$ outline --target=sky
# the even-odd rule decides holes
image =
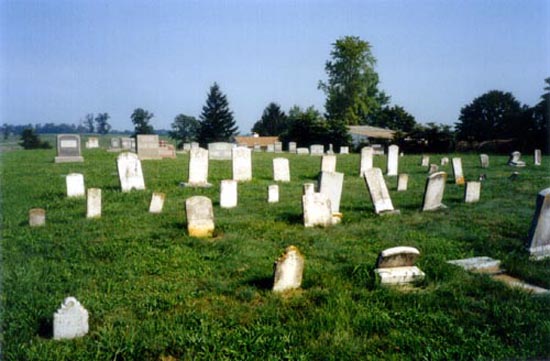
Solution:
[[[57,123],[79,124],[88,113],[108,112],[111,124],[117,130],[134,129],[129,116],[138,106],[155,114],[151,122],[155,129],[168,129],[178,113],[199,117],[211,85],[216,81],[228,100],[241,134],[248,134],[269,102],[276,102],[286,111],[294,105],[324,110],[325,95],[318,87],[319,81],[326,81],[325,62],[329,60],[332,44],[342,36],[357,36],[371,44],[380,80],[379,88],[392,98],[390,104],[402,106],[421,123],[433,122],[451,125],[458,121],[460,109],[484,93],[494,89],[510,92],[522,103],[532,106],[540,100],[545,78],[550,77],[550,0],[377,1],[262,1],[258,0],[210,1],[126,1],[82,0],[60,1],[0,0],[0,123],[16,124]]]

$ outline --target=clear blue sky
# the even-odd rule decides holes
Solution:
[[[156,128],[168,128],[176,115],[182,113],[198,117],[204,104],[209,87],[216,81],[227,96],[241,133],[248,133],[268,103],[275,101],[286,111],[294,104],[304,107],[312,105],[323,111],[325,95],[317,88],[319,80],[325,80],[324,64],[330,57],[331,44],[340,37],[353,34],[369,42],[378,61],[376,69],[381,79],[380,88],[391,96],[391,103],[402,106],[421,123],[432,122],[450,124],[456,122],[462,107],[484,92],[495,89],[512,92],[521,103],[535,105],[543,91],[545,77],[550,77],[550,0],[488,1],[240,1],[118,1],[87,0],[56,1],[0,0],[0,122],[14,124],[41,123],[78,123],[88,113],[109,112],[114,129],[133,129],[129,116],[135,108],[141,107],[155,114],[151,124]]]

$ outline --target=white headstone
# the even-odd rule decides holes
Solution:
[[[326,172],[322,171],[320,176],[319,183],[319,192],[327,195],[330,200],[331,204],[332,214],[337,216],[339,219],[340,207],[340,203],[343,186],[344,177],[344,173],[334,172]]]
[[[364,147],[361,149],[360,168],[360,176],[363,177],[366,170],[371,169],[373,166],[373,159],[374,151],[372,147]]]
[[[233,208],[237,206],[238,199],[237,182],[236,180],[221,180],[220,201],[220,208]]]
[[[408,178],[409,178],[408,174],[401,173],[398,177],[397,190],[398,191],[406,191],[408,186]]]
[[[441,160],[440,165],[443,166],[447,165],[449,162],[449,158],[447,157],[443,157]]]
[[[87,191],[87,218],[97,218],[101,217],[102,203],[101,189],[97,188],[89,188]]]
[[[214,230],[214,217],[212,203],[210,199],[204,196],[194,196],[187,199],[186,202],[187,227],[189,236],[196,237],[212,237]]]
[[[288,145],[288,149],[289,153],[296,153],[297,149],[297,143],[295,142],[289,142]]]
[[[290,177],[289,160],[286,158],[274,158],[273,161],[273,180],[276,181],[288,182],[290,181]]]
[[[421,161],[421,166],[424,167],[428,167],[430,163],[429,164],[430,157],[428,156],[422,156]]]
[[[452,162],[453,174],[455,182],[455,184],[459,185],[463,185],[465,182],[465,180],[462,167],[462,163],[461,158],[455,157],[457,158],[452,158]]]
[[[394,248],[387,249],[380,253],[377,263],[377,267],[374,271],[382,285],[396,285],[407,284],[423,280],[426,275],[417,267],[414,264],[420,253],[416,248],[410,247],[392,247]]]
[[[304,227],[313,227],[317,226],[326,227],[333,224],[331,202],[327,195],[322,193],[311,193],[307,192],[302,197],[302,201],[304,221]]]
[[[537,194],[536,206],[536,210],[533,218],[528,241],[528,248],[532,259],[541,259],[550,257],[550,188],[546,188]]]
[[[54,313],[53,328],[53,337],[55,340],[68,339],[72,339],[77,337],[81,337],[87,334],[89,329],[88,320],[88,311],[73,297],[67,297],[59,309]]]
[[[324,147],[323,145],[315,144],[314,145],[310,145],[310,155],[316,155],[320,156],[324,154]]]
[[[349,147],[347,146],[341,146],[340,149],[340,154],[349,154]]]
[[[234,147],[233,143],[221,142],[217,142],[213,143],[208,143],[208,155],[210,160],[232,160],[232,151]]]
[[[427,211],[437,210],[442,208],[446,208],[442,202],[443,197],[447,178],[447,174],[444,172],[438,172],[428,176],[425,188],[422,210]]]
[[[466,185],[464,195],[464,202],[467,203],[471,203],[478,202],[480,198],[481,183],[476,181],[468,181],[470,182],[466,182]]]
[[[277,185],[269,185],[268,188],[268,203],[275,203],[279,202],[279,186]]]
[[[511,153],[510,158],[508,162],[508,165],[518,167],[523,167],[525,166],[525,162],[520,160],[521,156],[521,154],[519,151],[515,151]]]
[[[428,174],[432,174],[438,172],[439,170],[439,168],[437,164],[430,164]]]
[[[165,199],[165,193],[155,192],[153,192],[151,200],[149,210],[150,213],[162,213],[164,203]]]
[[[387,169],[387,175],[390,176],[397,176],[398,174],[399,149],[400,148],[396,145],[390,145],[388,148]]]
[[[394,209],[382,172],[380,168],[372,168],[367,170],[364,177],[376,214],[397,214],[400,212]]]
[[[304,147],[300,147],[296,149],[296,154],[303,155],[309,155],[309,149]]]
[[[85,193],[84,176],[79,173],[71,173],[66,176],[66,181],[67,197],[84,197]]]
[[[157,159],[161,159],[159,151],[159,135],[143,134],[138,134],[137,137],[137,152],[140,160]]]
[[[34,208],[29,210],[29,226],[33,227],[44,226],[46,221],[46,213],[44,209],[38,208]]]
[[[55,163],[79,162],[83,162],[84,158],[81,156],[81,149],[80,136],[75,134],[59,134],[57,137],[57,155],[55,158]]]
[[[316,193],[315,192],[315,184],[313,183],[307,183],[303,184],[303,195],[308,194]]]
[[[304,262],[304,258],[295,246],[290,246],[285,250],[285,254],[280,257],[274,264],[274,278],[273,291],[280,292],[300,288],[303,276]]]
[[[335,172],[336,170],[336,164],[337,160],[336,155],[323,155],[321,159],[321,172]]]
[[[273,144],[267,144],[266,147],[266,152],[273,153],[275,150],[275,145]]]
[[[89,137],[85,145],[87,149],[94,149],[99,148],[99,141],[97,137]]]
[[[209,187],[212,185],[208,181],[209,157],[208,150],[198,147],[192,147],[190,151],[189,166],[189,175],[188,182],[184,185],[190,187]]]
[[[120,140],[122,149],[127,150],[135,151],[135,147],[133,146],[135,142],[135,140],[134,138],[126,137],[121,137]]]
[[[281,153],[283,151],[282,142],[275,142],[274,145],[274,152],[279,153]]]
[[[136,154],[127,152],[125,152],[120,154],[117,158],[117,166],[122,192],[128,192],[132,190],[132,189],[141,190],[145,189],[144,179],[140,160]]]
[[[480,162],[481,168],[488,168],[489,166],[489,156],[486,154],[480,154]]]
[[[542,154],[540,149],[535,149],[534,152],[534,165],[539,166],[541,165]]]
[[[252,165],[251,150],[245,147],[234,147],[232,153],[233,157],[232,164],[233,180],[240,181],[248,181],[252,180]]]

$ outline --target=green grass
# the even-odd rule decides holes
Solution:
[[[219,208],[220,180],[232,178],[230,161],[211,161],[209,181],[215,186],[208,189],[180,188],[179,183],[187,180],[188,155],[179,155],[176,160],[142,161],[147,191],[120,193],[115,161],[117,154],[96,149],[83,151],[85,163],[53,164],[55,150],[1,152],[2,285],[2,356],[7,360],[179,360],[290,359],[294,360],[421,359],[550,359],[550,297],[532,296],[480,275],[470,274],[446,263],[447,260],[482,255],[500,259],[510,274],[550,289],[550,261],[530,262],[524,248],[538,192],[550,185],[550,158],[544,158],[542,167],[527,166],[514,182],[507,178],[514,169],[506,166],[507,157],[491,156],[491,168],[480,169],[477,155],[462,155],[465,177],[471,180],[486,172],[479,204],[462,204],[463,187],[453,185],[451,165],[442,168],[450,174],[444,199],[448,209],[438,212],[420,213],[426,173],[417,154],[400,158],[400,172],[410,173],[408,192],[396,192],[397,177],[386,178],[395,208],[401,209],[401,216],[376,217],[363,180],[358,175],[359,155],[338,156],[337,170],[345,173],[341,224],[327,229],[305,229],[302,224],[300,197],[303,183],[316,180],[321,158],[284,154],[253,153],[253,181],[239,184],[239,206],[233,210]],[[418,264],[427,277],[416,289],[405,292],[376,286],[373,269],[379,251],[397,245],[415,246],[422,252]],[[90,332],[84,338],[68,341],[51,340],[52,315],[66,296],[75,296],[90,312]],[[273,263],[288,245],[296,245],[306,257],[302,290],[279,296],[270,292]],[[217,238],[209,240],[188,237],[183,201],[193,195],[205,195],[213,199]],[[86,200],[65,198],[65,174],[83,172],[86,186],[102,188],[103,208],[102,219],[86,220]],[[267,186],[272,183],[272,159],[277,156],[289,157],[292,182],[280,185],[280,204],[266,204]],[[28,209],[36,207],[46,208],[47,226],[40,228],[28,228]],[[146,212],[153,190],[167,193],[163,214],[157,215]],[[385,156],[376,156],[375,165],[385,170]],[[431,155],[431,162],[438,162],[442,155]]]

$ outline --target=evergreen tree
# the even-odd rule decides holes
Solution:
[[[154,114],[147,111],[141,108],[136,108],[131,115],[131,119],[135,127],[134,135],[143,134],[154,134],[154,128],[148,123],[154,116]]]
[[[202,146],[212,142],[226,141],[230,141],[233,136],[237,134],[238,128],[229,107],[226,96],[221,92],[217,83],[214,83],[210,89],[205,106],[204,105],[200,117],[200,124],[197,136],[197,140]]]
[[[264,109],[261,119],[256,122],[251,131],[257,133],[261,136],[278,136],[285,132],[288,128],[288,118],[285,113],[281,109],[279,105],[272,102]]]
[[[21,135],[20,142],[19,144],[25,149],[36,149],[41,148],[46,149],[51,148],[50,143],[41,141],[39,137],[35,133],[34,129],[29,127],[24,129]]]

